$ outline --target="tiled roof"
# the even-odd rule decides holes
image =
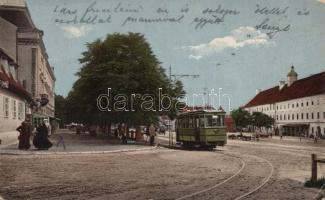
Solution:
[[[0,71],[0,80],[3,81],[8,82],[9,84],[9,88],[4,88],[6,89],[12,92],[13,92],[19,96],[23,97],[24,98],[28,101],[30,101],[32,99],[30,94],[22,87],[20,83],[15,80],[11,74],[9,76],[4,69],[4,68],[1,64]]]
[[[262,91],[256,95],[253,99],[248,102],[244,107],[251,107],[261,105],[269,104],[300,98],[322,94],[325,94],[325,71],[317,74],[295,81],[291,86],[285,85],[280,91],[278,86]]]

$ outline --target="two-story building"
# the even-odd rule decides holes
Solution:
[[[325,136],[325,72],[318,73],[302,79],[298,79],[298,75],[295,71],[293,65],[287,76],[287,82],[280,81],[279,85],[263,91],[259,91],[256,96],[247,103],[244,107],[248,112],[262,112],[274,118],[275,122],[274,128],[278,129],[281,132],[286,135],[316,135],[316,134]]]

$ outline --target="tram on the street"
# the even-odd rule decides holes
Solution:
[[[227,136],[226,129],[224,123],[226,113],[224,111],[208,110],[198,111],[186,112],[179,114],[176,120],[176,141],[181,142],[184,147],[198,147],[215,148],[218,146],[224,146],[227,142]]]

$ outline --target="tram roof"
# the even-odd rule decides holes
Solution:
[[[222,110],[196,110],[198,111],[193,111],[183,112],[179,114],[179,116],[188,115],[203,114],[225,114],[226,112]]]

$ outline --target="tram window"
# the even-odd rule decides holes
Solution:
[[[211,116],[206,116],[206,126],[209,127],[217,127],[224,126],[224,118],[226,118],[222,115],[209,115]]]
[[[188,122],[189,120],[187,116],[186,118],[184,118],[185,123],[184,124],[184,128],[188,128]]]
[[[204,116],[200,116],[200,127],[205,127],[205,125]]]
[[[179,120],[179,127],[182,128],[183,128],[183,119],[181,117]]]
[[[193,118],[191,117],[189,117],[189,121],[188,128],[193,128]]]
[[[195,118],[195,125],[196,123],[195,127],[197,128],[200,127],[200,121],[198,117]]]
[[[215,116],[209,115],[210,116],[206,116],[206,126],[209,127],[213,127],[220,126],[220,117],[216,115]]]
[[[182,121],[182,128],[186,128],[186,118],[183,118]]]
[[[218,116],[219,115],[214,115],[216,116],[212,116],[212,125],[213,127],[218,126],[220,126],[220,120]]]

